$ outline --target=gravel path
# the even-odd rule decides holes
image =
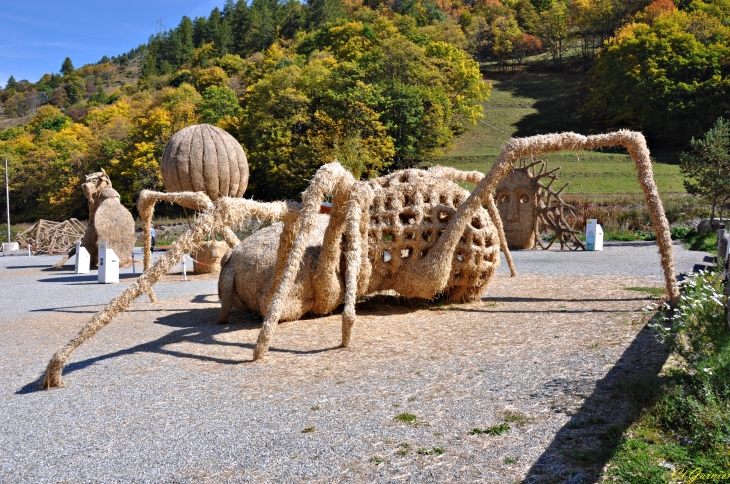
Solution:
[[[37,391],[38,379],[52,353],[68,341],[89,318],[131,279],[115,285],[97,285],[92,277],[47,269],[57,257],[0,257],[0,330],[4,334],[0,342],[0,482],[488,482],[592,480],[603,462],[580,460],[581,452],[604,446],[609,425],[627,426],[619,383],[640,373],[656,374],[666,356],[644,327],[647,294],[623,288],[662,285],[655,246],[643,243],[611,244],[598,253],[517,252],[513,255],[521,276],[513,279],[500,272],[479,301],[462,305],[435,306],[417,302],[399,303],[391,299],[360,303],[352,348],[339,350],[339,315],[281,324],[266,363],[249,363],[260,320],[236,312],[227,326],[215,325],[218,309],[215,276],[196,276],[186,283],[175,273],[154,288],[161,302],[153,305],[144,298],[74,353],[64,376],[69,387],[52,391]],[[687,252],[677,246],[678,272],[688,272],[708,254]],[[485,429],[509,421],[511,429],[502,435],[470,434],[474,428]],[[394,418],[403,412],[417,416],[411,425]]]

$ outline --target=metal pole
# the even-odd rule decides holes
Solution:
[[[11,243],[11,234],[10,221],[9,198],[9,192],[8,169],[8,162],[6,157],[5,159],[5,171],[6,193],[7,219],[7,233],[8,243]]]

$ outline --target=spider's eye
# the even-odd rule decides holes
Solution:
[[[508,203],[510,202],[510,198],[509,195],[502,195],[499,200],[501,204],[502,203]]]
[[[520,197],[520,203],[523,204],[528,203],[529,201],[529,196],[526,194],[522,194]]]

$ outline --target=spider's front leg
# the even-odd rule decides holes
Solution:
[[[166,201],[177,204],[185,208],[189,208],[198,211],[205,211],[212,207],[213,203],[209,197],[202,192],[187,192],[169,193],[146,190],[141,190],[138,200],[138,212],[142,220],[144,251],[144,259],[143,266],[145,271],[149,269],[151,264],[151,238],[150,227],[154,214],[154,207],[157,201]]]
[[[354,184],[354,177],[337,162],[333,162],[322,166],[317,172],[303,195],[303,206],[300,217],[299,230],[288,254],[282,276],[272,299],[268,307],[262,329],[259,334],[253,356],[253,360],[259,360],[266,356],[277,325],[281,318],[284,308],[288,301],[291,288],[295,280],[310,236],[315,226],[322,202],[326,195],[331,195],[336,190]]]

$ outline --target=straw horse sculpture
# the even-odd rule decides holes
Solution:
[[[86,176],[81,188],[88,201],[89,211],[89,222],[80,244],[89,252],[92,265],[98,265],[98,242],[107,242],[112,249],[116,252],[120,260],[120,267],[128,267],[132,262],[131,255],[135,240],[134,218],[127,208],[121,204],[119,194],[112,186],[112,182],[103,167],[101,171]],[[76,254],[74,246],[65,257],[53,267],[60,267],[71,257]]]
[[[299,318],[304,311],[329,312],[344,300],[342,319],[342,346],[350,345],[355,316],[355,304],[357,296],[384,289],[394,289],[407,297],[431,298],[444,293],[456,300],[467,300],[478,295],[493,277],[497,266],[499,245],[504,246],[503,230],[493,197],[498,182],[510,171],[517,160],[551,151],[592,149],[617,146],[625,146],[634,161],[656,233],[669,297],[675,303],[679,297],[668,224],[654,180],[646,142],[639,132],[619,131],[613,133],[586,137],[573,133],[545,135],[510,140],[487,175],[440,167],[428,171],[406,170],[371,181],[357,181],[337,163],[323,165],[303,195],[303,204],[279,202],[266,203],[223,197],[209,204],[190,231],[183,235],[154,265],[92,318],[70,342],[54,354],[48,365],[43,386],[49,388],[63,386],[62,371],[72,351],[131,305],[132,301],[145,292],[187,252],[195,248],[211,230],[234,226],[252,218],[283,221],[276,257],[271,259],[270,281],[255,281],[263,302],[258,308],[265,316],[253,355],[255,361],[265,357],[278,323],[285,317]],[[313,281],[318,291],[310,301],[293,291],[302,274]],[[332,217],[317,230],[321,202],[326,196],[333,197]],[[311,268],[305,264],[308,245],[319,249]],[[476,183],[476,188],[470,193],[458,187],[456,181]],[[312,234],[321,229],[322,243],[312,242]]]

